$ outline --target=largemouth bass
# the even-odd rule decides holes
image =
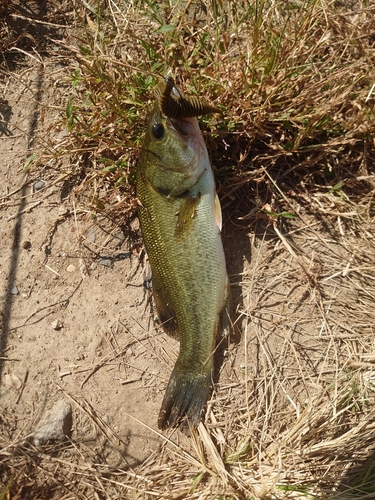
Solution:
[[[230,291],[221,236],[221,211],[206,147],[196,118],[169,118],[163,115],[157,100],[150,117],[137,169],[137,196],[140,202],[139,215],[143,237],[152,271],[152,286],[155,303],[160,322],[168,333],[179,334],[180,342],[180,352],[168,384],[158,419],[158,426],[162,429],[180,424],[184,417],[194,426],[198,425],[210,392],[214,362],[214,353],[218,334],[229,327]]]

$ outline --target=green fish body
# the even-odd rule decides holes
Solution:
[[[142,232],[152,271],[153,294],[159,318],[167,333],[178,333],[180,340],[180,352],[168,384],[157,423],[161,429],[178,425],[185,416],[193,426],[197,426],[210,393],[217,335],[228,328],[230,291],[221,236],[221,216],[220,205],[216,194],[214,179],[205,144],[196,118],[170,119],[164,116],[156,103],[150,118],[137,170],[137,196],[140,203],[139,214]]]

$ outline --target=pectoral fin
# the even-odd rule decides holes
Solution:
[[[175,238],[181,238],[188,234],[191,230],[193,226],[197,208],[200,200],[200,192],[195,196],[188,194],[183,198],[181,206],[179,211],[177,215],[177,221],[175,231]]]

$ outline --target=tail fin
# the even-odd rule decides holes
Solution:
[[[158,420],[158,427],[163,430],[172,426],[178,426],[184,417],[196,428],[201,420],[203,409],[207,401],[211,388],[211,369],[207,373],[199,374],[189,373],[183,372],[177,361],[169,381],[168,386],[163,401]]]

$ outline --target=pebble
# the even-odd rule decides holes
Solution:
[[[114,260],[117,261],[126,259],[131,257],[131,253],[129,252],[121,252],[114,255]]]
[[[110,267],[114,266],[113,265],[113,263],[112,259],[107,258],[103,258],[99,260],[99,264],[103,266]]]
[[[16,390],[20,390],[22,386],[23,385],[21,380],[17,375],[10,373],[4,375],[4,378],[3,382],[6,387],[11,388],[15,388]]]
[[[62,441],[71,436],[72,418],[72,406],[64,400],[59,400],[51,410],[46,412],[45,416],[37,427],[36,431],[32,434],[32,438],[36,446],[39,446],[50,440],[55,440]]]
[[[19,291],[16,285],[12,285],[12,287],[10,289],[10,294],[13,295],[18,295],[19,293]]]
[[[58,331],[59,330],[63,328],[63,323],[59,320],[54,320],[51,324],[51,325],[53,329]]]
[[[69,208],[68,208],[64,205],[63,205],[59,207],[59,211],[58,212],[60,217],[67,216],[71,213],[70,212]]]
[[[76,269],[76,267],[75,266],[71,264],[71,265],[68,266],[66,270],[68,271],[66,272],[73,273]]]
[[[45,186],[45,182],[43,181],[38,181],[34,183],[33,188],[34,186],[34,191],[38,191],[44,188]]]
[[[116,240],[121,243],[125,241],[125,236],[122,232],[118,232],[120,233],[117,233],[113,235],[113,239]]]
[[[84,235],[87,240],[88,241],[94,243],[95,243],[96,239],[96,234],[93,227],[90,227],[89,229],[84,232]]]

